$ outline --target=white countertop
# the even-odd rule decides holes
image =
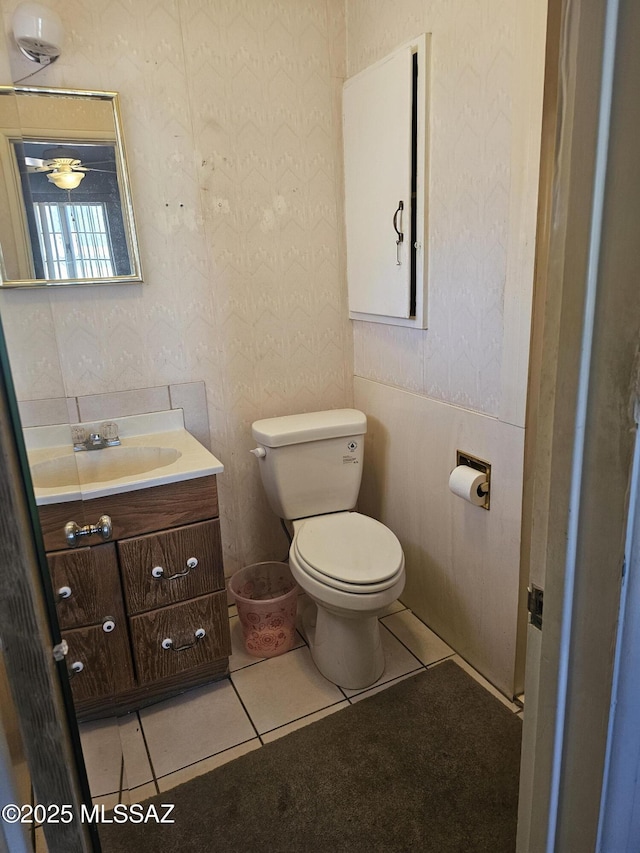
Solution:
[[[96,498],[221,473],[224,469],[224,465],[184,428],[183,413],[181,408],[169,411],[111,419],[117,426],[121,442],[120,446],[74,452],[70,425],[25,428],[24,433],[27,452],[32,474],[36,504],[41,505]],[[87,432],[100,432],[100,423],[80,423]]]

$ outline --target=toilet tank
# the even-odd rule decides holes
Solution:
[[[367,424],[366,417],[362,412],[352,409],[341,409],[258,420],[252,426],[252,433],[258,444],[256,451],[262,480],[271,508],[279,517],[292,520],[322,514],[353,509],[356,503],[361,483],[364,440]]]

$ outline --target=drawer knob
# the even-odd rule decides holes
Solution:
[[[172,638],[166,638],[162,641],[161,646],[164,650],[169,650],[177,652],[189,649],[195,646],[199,641],[205,637],[206,633],[205,628],[198,628],[194,633],[194,642],[175,647]]]
[[[115,620],[110,617],[104,619],[102,624],[102,628],[105,633],[110,633],[115,629],[116,625]]]
[[[84,664],[80,661],[76,661],[72,663],[68,671],[68,678],[70,679],[82,672],[84,668]]]
[[[96,534],[100,534],[105,541],[110,539],[112,534],[112,524],[111,519],[108,515],[104,515],[99,518],[97,525],[89,524],[80,527],[75,521],[69,521],[64,528],[64,532],[67,543],[70,547],[77,547],[82,538]]]
[[[57,591],[58,598],[58,602],[70,598],[72,594],[72,589],[68,586],[61,586]]]
[[[154,579],[173,580],[187,575],[198,566],[198,559],[195,557],[189,557],[186,562],[186,569],[180,572],[177,572],[171,575],[165,574],[165,569],[161,566],[157,566],[152,569],[151,574]]]

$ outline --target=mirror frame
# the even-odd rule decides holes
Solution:
[[[40,95],[52,97],[75,97],[92,98],[111,102],[113,110],[115,155],[118,185],[128,250],[132,272],[127,275],[96,278],[60,279],[5,279],[5,266],[0,239],[0,288],[48,287],[53,286],[97,286],[107,284],[142,283],[143,279],[141,263],[125,149],[118,93],[105,91],[25,86],[2,86],[0,88],[0,97],[11,95]],[[12,182],[16,197],[9,205],[14,210],[19,204],[21,220],[20,227],[26,232],[25,202],[20,184],[20,177],[16,166],[13,171]],[[8,144],[17,137],[10,131],[4,136]],[[30,250],[31,242],[26,233],[26,244]],[[0,135],[5,134],[0,127]],[[56,139],[51,142],[62,142]]]

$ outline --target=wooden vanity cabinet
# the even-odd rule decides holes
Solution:
[[[73,694],[76,701],[109,700],[115,695],[134,688],[135,683],[129,648],[128,628],[120,593],[120,582],[115,543],[109,543],[65,552],[52,552],[47,555],[56,600],[59,623],[68,646],[67,662]],[[111,664],[117,660],[117,667]]]
[[[69,645],[67,661],[78,717],[85,720],[116,711],[128,711],[194,686],[228,675],[228,659],[231,651],[215,475],[87,501],[39,507],[40,518],[63,638]],[[64,537],[64,524],[72,520],[81,525],[94,523],[105,513],[113,520],[113,541],[94,545],[95,534],[84,547],[69,548]]]

